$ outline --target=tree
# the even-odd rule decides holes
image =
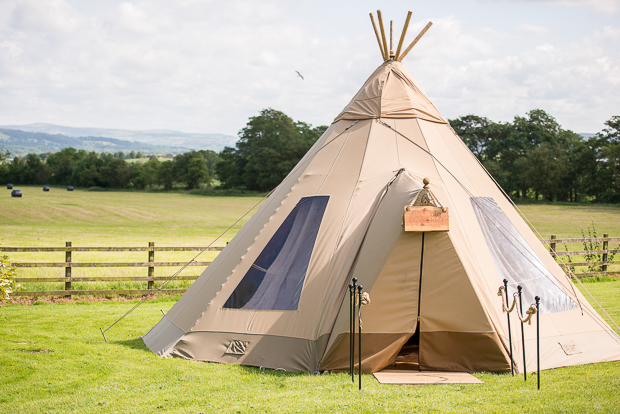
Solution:
[[[112,158],[101,168],[101,177],[103,182],[108,186],[116,188],[126,188],[131,179],[131,172],[129,164],[124,159]]]
[[[175,171],[173,161],[162,161],[157,173],[157,182],[164,187],[165,191],[170,191],[173,187],[174,183],[176,179]]]
[[[313,128],[304,122],[295,122],[283,113],[272,109],[266,109],[261,111],[259,116],[252,117],[246,126],[239,133],[240,138],[236,144],[236,148],[225,148],[220,154],[221,161],[217,164],[215,170],[218,177],[226,187],[243,186],[249,190],[266,191],[276,187],[293,168],[326,129],[324,126]]]
[[[605,122],[606,128],[601,132],[597,134],[597,138],[600,149],[601,160],[605,171],[603,179],[607,181],[600,183],[604,190],[600,201],[615,203],[620,203],[620,116],[613,116]]]
[[[132,186],[141,190],[145,189],[148,183],[148,179],[147,172],[145,166],[141,163],[137,162],[130,165],[130,178]]]
[[[0,161],[4,161],[5,160],[11,155],[10,151],[6,150],[8,151],[0,151]]]
[[[493,160],[497,157],[499,148],[501,147],[500,143],[506,132],[504,125],[493,122],[487,118],[474,115],[466,115],[453,120],[449,120],[451,126],[457,134],[480,161]]]
[[[190,158],[185,171],[181,178],[186,185],[188,190],[190,190],[199,187],[203,183],[208,182],[210,178],[208,173],[207,164],[205,159],[199,156],[195,156]]]

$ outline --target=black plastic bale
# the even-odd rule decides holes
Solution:
[[[74,189],[74,187],[72,186],[67,186],[67,191],[73,191]]]
[[[22,197],[22,191],[18,189],[14,189],[13,191],[12,189],[11,196],[14,197]]]
[[[9,184],[11,183],[7,184],[7,189],[9,189],[9,190],[13,189],[13,184]]]
[[[48,192],[50,191],[50,187],[48,186],[44,186],[43,189],[44,192]]]

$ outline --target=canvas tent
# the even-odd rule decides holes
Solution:
[[[157,355],[300,371],[347,370],[349,365],[349,295],[347,286],[355,276],[373,300],[363,311],[363,371],[371,373],[392,364],[402,346],[418,331],[421,368],[430,370],[510,372],[507,322],[497,288],[508,278],[510,295],[521,284],[526,306],[541,296],[541,369],[620,359],[620,340],[573,285],[496,184],[397,59],[384,61],[309,151],[221,253],[155,327],[143,337],[145,344]],[[412,203],[420,193],[426,176],[435,200],[448,209],[450,223],[448,232],[405,232],[402,224],[404,207]],[[527,346],[527,370],[536,369],[535,325],[525,328],[525,344],[513,333],[513,349],[518,370],[522,370],[521,349]],[[512,317],[512,333],[520,332],[519,321]]]

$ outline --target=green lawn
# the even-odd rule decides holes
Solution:
[[[243,412],[479,412],[619,412],[620,362],[603,363],[543,371],[541,392],[536,391],[534,374],[526,383],[518,376],[477,373],[484,385],[448,385],[415,387],[379,385],[371,375],[364,375],[364,388],[360,393],[345,374],[312,375],[157,357],[145,348],[140,338],[172,307],[177,298],[162,297],[145,303],[107,333],[109,343],[103,341],[99,328],[108,326],[132,307],[135,302],[100,302],[38,303],[31,305],[0,306],[0,413],[89,412],[147,413],[152,412],[188,413]],[[207,197],[180,193],[106,192],[68,191],[55,187],[47,195],[38,187],[22,187],[24,198],[0,197],[0,226],[5,246],[60,246],[71,240],[75,246],[146,246],[150,240],[159,245],[206,245],[258,201],[261,197]],[[579,225],[587,227],[592,216],[600,232],[620,237],[620,208],[549,205],[525,205],[520,207],[544,235],[580,236]],[[620,281],[586,283],[588,289],[616,320],[620,320]],[[56,255],[22,254],[20,261],[63,261]],[[77,258],[81,261],[98,260],[101,253],[81,253]],[[130,254],[115,254],[115,260],[131,261]],[[221,241],[222,246],[238,229],[239,225]],[[157,260],[182,260],[170,255]],[[105,270],[126,273],[128,269]]]
[[[620,401],[620,361],[542,371],[542,390],[537,392],[535,373],[524,383],[522,377],[505,374],[474,374],[485,383],[481,385],[448,385],[413,387],[379,385],[372,375],[364,375],[362,392],[358,391],[346,374],[316,375],[276,371],[222,364],[160,358],[145,348],[140,337],[161,318],[161,310],[168,311],[175,299],[164,298],[144,304],[108,332],[108,343],[104,342],[98,328],[110,324],[132,306],[131,302],[87,302],[7,306],[0,308],[0,365],[2,369],[0,380],[0,413],[126,412],[133,413],[162,412],[180,413],[251,412],[502,412],[617,412]],[[609,305],[620,314],[620,282],[588,284],[615,289]]]

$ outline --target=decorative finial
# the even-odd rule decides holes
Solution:
[[[424,188],[428,188],[429,183],[430,185],[430,180],[428,178],[424,178],[423,180]]]

